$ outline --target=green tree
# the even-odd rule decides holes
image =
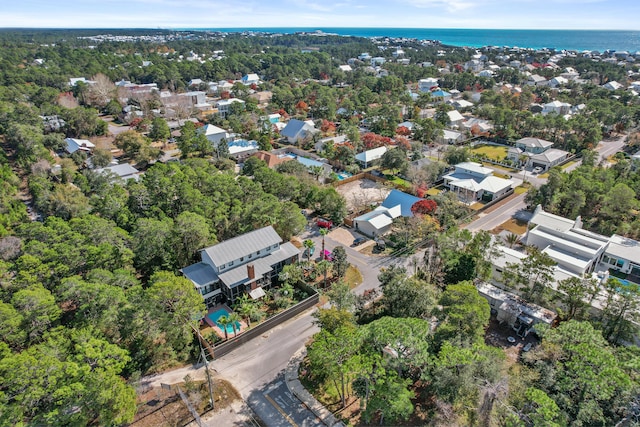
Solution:
[[[575,319],[580,320],[584,317],[586,311],[589,307],[590,303],[598,292],[599,286],[596,279],[588,278],[584,278],[570,277],[558,282],[558,294],[556,298],[565,308],[566,312],[563,317],[567,320]]]
[[[490,313],[490,308],[486,299],[480,295],[472,282],[461,282],[454,285],[449,285],[439,298],[440,313],[439,317],[440,321],[435,336],[435,341],[441,343],[445,341],[455,342],[459,345],[464,345],[483,342],[485,331],[489,323]]]
[[[139,163],[154,160],[159,156],[160,152],[157,148],[152,147],[150,141],[145,137],[134,130],[128,130],[117,135],[114,141],[115,146],[124,151],[125,156]]]
[[[62,312],[60,308],[56,304],[54,296],[40,284],[36,284],[24,289],[17,291],[13,296],[11,302],[13,306],[17,310],[23,314],[23,324],[22,328],[27,334],[29,341],[34,342],[41,341],[44,333],[54,324],[58,321]]]
[[[339,278],[343,278],[347,271],[350,266],[350,264],[347,259],[346,251],[343,246],[338,246],[334,248],[332,253],[333,257],[332,270],[334,275]]]
[[[161,117],[157,117],[152,120],[151,129],[149,133],[149,138],[154,141],[166,141],[171,136],[169,127],[165,119]]]
[[[400,173],[405,174],[408,168],[409,164],[405,151],[401,149],[391,149],[384,153],[381,159],[381,166],[386,169],[390,169],[396,174]]]
[[[306,250],[305,252],[307,257],[307,261],[310,261],[311,254],[313,250],[315,247],[315,243],[310,239],[305,239],[303,242],[303,246],[304,246]]]

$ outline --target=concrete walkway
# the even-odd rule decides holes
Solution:
[[[305,405],[328,427],[344,427],[344,424],[339,420],[325,407],[312,396],[304,387],[299,380],[298,373],[300,364],[306,355],[306,347],[303,347],[294,354],[290,360],[285,370],[285,381],[288,389],[292,393]]]

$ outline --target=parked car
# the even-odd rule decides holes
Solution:
[[[309,258],[313,256],[315,251],[315,247],[310,247],[312,248],[306,248],[303,253],[303,257],[305,258]]]
[[[354,246],[354,247],[364,243],[367,239],[364,237],[356,237],[358,238],[354,239],[352,246]]]
[[[332,261],[334,260],[333,256],[331,252],[327,250],[324,250],[323,257],[324,259],[328,261]]]
[[[534,169],[533,167],[532,173],[534,174],[538,174],[542,172],[543,170],[543,168],[541,167],[535,167]]]
[[[330,220],[324,219],[319,218],[317,221],[317,225],[322,228],[325,228],[330,229],[333,227],[333,223]]]
[[[528,343],[523,347],[523,351],[526,352],[530,351],[532,347],[532,343],[530,343],[532,342]]]

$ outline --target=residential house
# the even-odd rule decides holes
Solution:
[[[294,160],[293,157],[287,156],[283,156],[278,154],[265,151],[258,151],[252,155],[261,160],[265,161],[268,167],[273,169],[278,165],[284,162]]]
[[[449,121],[449,125],[454,128],[459,128],[462,124],[465,119],[460,112],[456,110],[451,110],[453,111],[448,111],[447,114]]]
[[[370,60],[371,59],[371,55],[368,53],[367,52],[360,54],[358,57],[359,60],[365,62]]]
[[[214,125],[208,124],[200,128],[199,128],[197,132],[204,134],[211,143],[214,148],[216,148],[220,142],[224,140],[227,142],[231,140],[231,134],[227,131]]]
[[[439,86],[437,78],[432,78],[431,76],[430,78],[420,79],[418,83],[418,90],[421,92],[430,92],[432,88],[436,88]]]
[[[527,138],[522,138],[516,141],[516,147],[527,153],[536,154],[542,153],[553,145],[553,142],[548,141],[536,138],[526,137]]]
[[[375,162],[381,159],[382,157],[388,150],[386,146],[382,146],[362,152],[355,155],[355,160],[361,163],[364,168],[368,168],[370,166]]]
[[[527,245],[533,245],[552,258],[557,264],[558,268],[579,276],[594,272],[605,250],[609,240],[607,237],[582,229],[582,222],[580,217],[572,220],[546,212],[538,204],[529,222],[529,227],[525,239]]]
[[[258,75],[254,73],[250,73],[242,77],[241,82],[245,85],[259,84],[260,83],[260,79]]]
[[[141,176],[141,172],[128,163],[124,163],[115,165],[108,166],[103,168],[95,169],[95,172],[104,175],[111,175],[118,178],[126,181],[127,180],[133,179],[137,181]]]
[[[546,78],[540,75],[536,74],[533,74],[528,77],[526,84],[530,86],[546,86],[548,82]]]
[[[199,87],[204,82],[200,79],[193,79],[189,81],[188,84],[189,87]]]
[[[91,142],[87,140],[83,139],[70,138],[66,138],[65,141],[67,145],[66,150],[69,154],[73,154],[77,151],[83,151],[89,153],[95,148],[95,145]]]
[[[438,142],[442,144],[447,144],[456,145],[462,143],[465,139],[464,133],[457,131],[448,129],[444,129],[441,134],[437,139]]]
[[[471,102],[463,99],[458,99],[454,100],[451,100],[450,103],[456,110],[465,110],[470,108],[474,106],[475,105]]]
[[[630,279],[636,283],[640,283],[640,242],[620,235],[614,234],[610,238],[601,261],[605,269],[610,270],[614,270],[623,274],[628,274]]]
[[[527,165],[533,168],[540,167],[545,171],[564,162],[571,154],[571,153],[561,150],[552,148],[548,149],[542,153],[529,156],[529,161],[528,159]]]
[[[394,189],[389,194],[385,199],[382,204],[372,211],[358,217],[353,220],[354,228],[364,234],[375,238],[383,235],[390,231],[393,219],[400,217],[412,217],[411,207],[417,202],[422,199]]]
[[[314,135],[320,131],[308,122],[295,119],[291,119],[286,125],[280,132],[281,136],[285,137],[290,144],[297,144],[306,139],[310,138]]]
[[[571,104],[565,103],[557,100],[553,101],[543,105],[542,113],[543,115],[550,114],[555,114],[563,116],[570,113],[571,109]]]
[[[496,200],[502,197],[510,191],[514,185],[513,181],[493,176],[493,170],[485,167],[478,163],[472,162],[464,162],[455,165],[455,170],[443,177],[445,186],[451,191],[457,194],[458,198],[465,203],[473,203],[481,200],[486,201]]]
[[[256,100],[258,104],[258,106],[263,107],[265,107],[271,101],[273,97],[273,93],[270,91],[260,91],[249,95],[249,98]]]
[[[271,225],[263,228],[247,233],[200,250],[201,262],[185,267],[181,271],[194,285],[203,298],[208,308],[223,302],[231,304],[242,294],[247,293],[253,298],[258,298],[264,295],[264,289],[269,289],[276,281],[278,274],[284,266],[298,261],[300,250],[289,242],[284,242]]]
[[[560,76],[556,76],[549,80],[548,85],[548,86],[552,88],[556,88],[568,84],[569,80],[567,78]]]
[[[538,324],[545,324],[551,326],[557,318],[557,313],[532,303],[525,301],[515,294],[508,292],[486,282],[480,282],[476,285],[479,294],[487,300],[492,311],[496,313],[496,317],[499,322],[508,324],[516,333],[519,337],[525,337],[532,331],[534,326]]]
[[[218,114],[224,118],[230,111],[232,104],[239,104],[244,108],[245,101],[235,98],[227,99],[220,100],[215,103],[215,106],[218,110]]]
[[[452,97],[450,93],[441,89],[439,89],[431,92],[431,100],[435,103],[443,103],[448,102],[451,98]]]
[[[340,71],[347,72],[349,72],[353,71],[352,67],[350,65],[346,64],[345,65],[341,65],[338,67]]]
[[[254,140],[249,140],[241,138],[234,138],[227,143],[229,154],[233,157],[237,159],[243,159],[257,152],[259,148],[258,142]]]
[[[610,81],[603,85],[603,88],[613,91],[623,89],[624,87],[625,86],[616,81]]]

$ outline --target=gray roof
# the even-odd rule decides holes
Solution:
[[[286,137],[293,138],[297,137],[302,131],[309,132],[313,132],[314,128],[308,124],[302,121],[295,119],[291,119],[287,124],[281,131],[281,135]]]
[[[127,163],[122,164],[114,165],[99,169],[96,169],[96,172],[101,174],[108,171],[113,173],[122,178],[131,177],[140,172],[131,165]]]
[[[640,265],[640,242],[615,234],[610,239],[610,243],[604,252],[615,257],[628,260]]]
[[[526,138],[522,138],[516,141],[516,143],[522,144],[522,145],[533,148],[534,147],[538,147],[545,148],[553,146],[553,142],[547,141],[542,139],[527,137]]]
[[[300,250],[288,241],[280,245],[279,250],[273,252],[267,256],[239,266],[233,269],[220,274],[219,276],[221,280],[229,289],[235,285],[244,283],[248,281],[248,276],[247,265],[254,264],[254,270],[255,278],[259,279],[272,270],[272,266],[291,257],[299,255]]]
[[[216,281],[218,278],[215,272],[211,266],[205,263],[201,262],[186,267],[181,270],[184,275],[193,282],[196,286],[201,287]]]
[[[203,249],[212,260],[216,266],[219,266],[238,259],[281,242],[282,240],[272,226],[269,226],[247,233]]]

